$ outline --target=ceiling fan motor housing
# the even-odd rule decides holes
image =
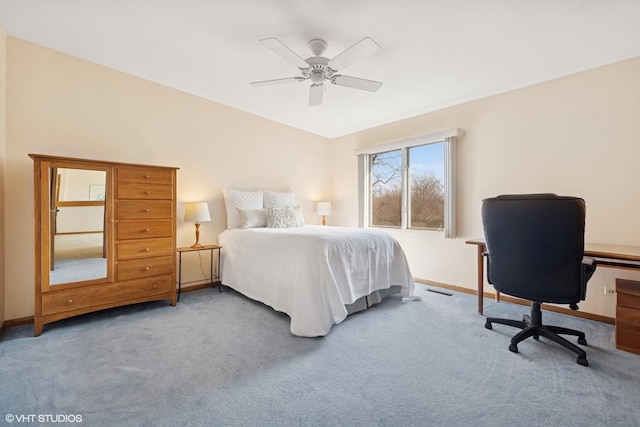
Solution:
[[[331,78],[336,71],[332,69],[328,66],[329,59],[324,57],[314,56],[316,57],[311,57],[305,60],[310,65],[306,70],[302,70],[303,74],[308,78],[314,83],[321,83],[325,80]]]

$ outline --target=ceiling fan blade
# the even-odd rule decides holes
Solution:
[[[264,45],[282,57],[286,60],[294,65],[299,68],[308,68],[309,64],[302,58],[298,55],[276,38],[272,37],[271,38],[267,38],[259,41]]]
[[[382,87],[383,83],[381,82],[365,79],[341,75],[335,75],[329,80],[335,85],[348,87],[367,91],[371,92],[375,92]]]
[[[324,88],[324,83],[315,83],[311,85],[309,95],[309,106],[314,106],[321,105],[322,103]]]
[[[368,36],[342,52],[332,59],[330,60],[329,65],[333,70],[341,70],[356,62],[361,59],[374,53],[380,49],[379,45]]]
[[[285,78],[268,80],[251,82],[249,84],[257,87],[273,85],[288,83],[295,82],[300,82],[306,80],[304,77],[288,77],[290,78]]]

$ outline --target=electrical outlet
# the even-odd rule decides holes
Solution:
[[[608,288],[605,286],[604,288],[603,286],[603,291],[604,295],[608,295],[615,294],[615,290],[613,289]]]

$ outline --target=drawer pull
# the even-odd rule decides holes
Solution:
[[[148,247],[144,249],[144,252],[150,252],[150,247],[149,249]]]
[[[146,228],[142,231],[146,232],[150,232],[150,229],[148,228]]]
[[[144,212],[149,213],[150,211],[150,209],[148,208],[144,210]]]
[[[152,193],[148,190],[147,190],[143,193],[147,195],[151,194]]]
[[[68,304],[72,304],[73,303],[73,299],[69,299],[67,302]]]
[[[150,270],[150,266],[145,266],[144,269],[145,271],[149,271]]]
[[[144,179],[150,179],[150,175],[144,175]]]

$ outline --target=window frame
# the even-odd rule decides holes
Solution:
[[[413,230],[434,231],[439,229],[431,228],[409,228],[410,203],[409,190],[409,168],[410,164],[409,153],[409,148],[437,143],[444,143],[444,181],[445,193],[444,238],[454,238],[456,234],[456,221],[455,202],[456,198],[455,167],[455,150],[456,140],[464,135],[464,130],[457,128],[445,131],[359,149],[354,152],[358,157],[359,179],[359,223],[360,227],[391,228],[405,230],[409,229]],[[372,216],[371,155],[396,150],[401,150],[402,156],[402,192],[401,223],[400,227],[384,226],[376,226],[371,224]]]

